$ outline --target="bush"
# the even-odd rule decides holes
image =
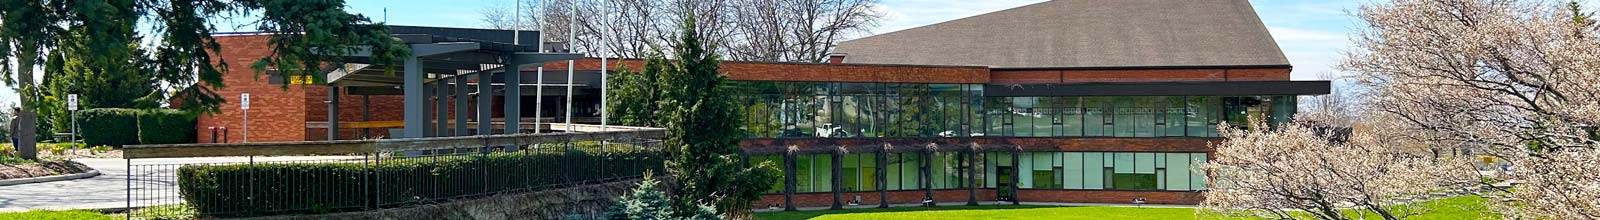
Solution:
[[[322,213],[355,210],[373,207],[389,207],[435,201],[441,199],[527,189],[543,189],[582,182],[638,175],[645,170],[658,168],[663,162],[656,152],[626,152],[592,153],[576,150],[564,152],[535,153],[511,152],[394,159],[385,158],[375,163],[350,162],[211,165],[186,165],[178,169],[180,196],[201,215],[217,217],[241,217],[286,214]]]
[[[85,144],[92,146],[105,145],[117,147],[139,143],[138,130],[138,110],[130,109],[102,108],[83,110],[78,113],[80,129],[83,133],[82,137]]]
[[[140,144],[165,144],[194,143],[196,139],[196,116],[182,111],[171,109],[150,109],[140,111],[138,115],[138,140]]]

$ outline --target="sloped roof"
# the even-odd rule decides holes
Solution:
[[[1288,61],[1247,0],[1054,0],[940,23],[842,42],[835,51],[848,54],[846,63],[856,63],[987,66],[1000,68],[1157,67],[1206,66],[1289,66]]]

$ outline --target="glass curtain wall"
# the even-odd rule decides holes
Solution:
[[[1204,164],[1207,157],[1205,153],[1152,153],[1130,152],[1026,152],[1018,158],[1019,174],[1017,187],[1025,189],[1087,189],[1188,191],[1205,189],[1205,175],[1196,169]],[[1002,158],[990,158],[997,162],[1009,162],[1009,155]],[[992,186],[996,181],[992,179],[985,180]],[[1009,164],[998,164],[1003,167]]]
[[[1217,137],[1215,127],[1223,121],[1245,127],[1248,118],[1265,118],[1274,125],[1291,121],[1297,101],[1294,96],[1138,96],[1086,97],[982,97],[982,85],[976,84],[852,83],[825,83],[737,81],[732,86],[747,113],[744,127],[750,138],[847,138],[870,137],[960,137],[983,136],[1026,137]]]

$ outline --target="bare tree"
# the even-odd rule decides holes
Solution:
[[[1600,44],[1592,21],[1564,2],[1533,0],[1393,0],[1389,2],[1362,6],[1358,15],[1369,26],[1356,37],[1356,47],[1339,68],[1357,74],[1358,82],[1373,90],[1372,110],[1392,114],[1407,125],[1400,128],[1407,132],[1432,134],[1427,139],[1432,145],[1473,147],[1475,153],[1502,157],[1517,167],[1510,179],[1522,183],[1511,194],[1516,204],[1503,206],[1509,218],[1556,219],[1600,219],[1600,170],[1593,167],[1600,158],[1600,138],[1595,129],[1600,123]]]
[[[566,42],[569,34],[568,18],[576,6],[576,36],[571,46],[574,52],[625,58],[643,58],[658,47],[670,47],[672,33],[681,29],[680,23],[688,16],[695,16],[697,28],[695,34],[714,50],[729,60],[804,62],[819,62],[824,60],[838,42],[855,34],[864,33],[882,18],[881,13],[872,9],[877,0],[597,0],[545,0],[543,7],[526,5],[532,16],[543,18],[543,34],[547,41]],[[489,28],[511,28],[506,10],[498,8],[485,8],[482,20]],[[528,18],[523,22],[541,22],[536,18]]]

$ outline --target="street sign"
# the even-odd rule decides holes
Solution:
[[[78,109],[78,95],[76,94],[69,94],[68,99],[68,110],[73,111],[79,110]]]
[[[248,93],[242,93],[241,96],[241,109],[246,110],[250,109],[250,94]]]

